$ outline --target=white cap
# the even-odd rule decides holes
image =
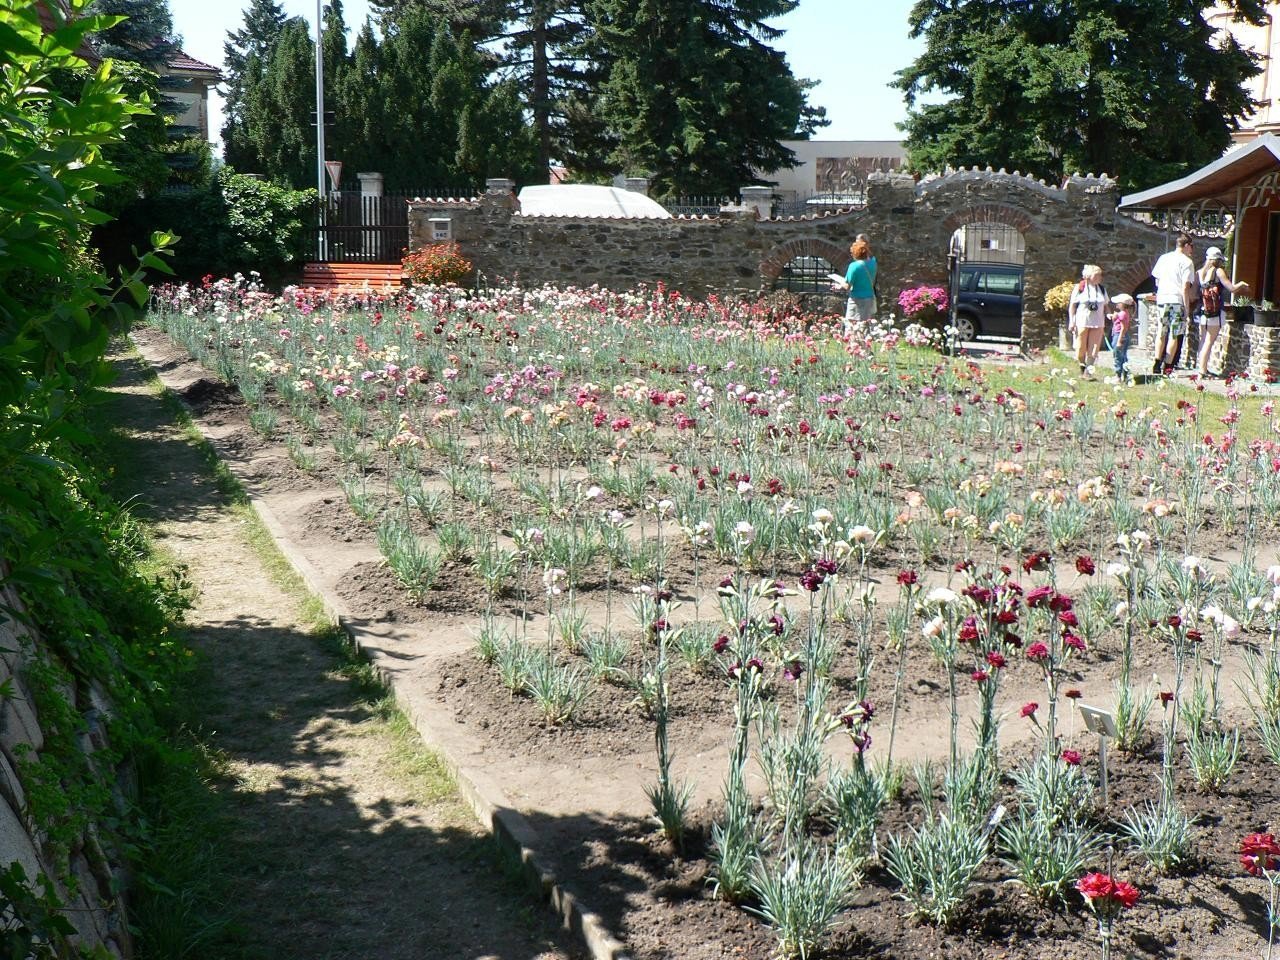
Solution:
[[[1111,296],[1111,302],[1120,305],[1132,305],[1135,301],[1131,295],[1124,293]]]
[[[1223,252],[1220,248],[1216,247],[1210,247],[1206,252],[1206,260],[1226,260]]]

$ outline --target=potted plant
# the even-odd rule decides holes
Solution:
[[[1066,280],[1049,289],[1046,293],[1043,301],[1046,311],[1051,315],[1056,314],[1060,317],[1059,330],[1059,349],[1069,349],[1067,331],[1069,316],[1068,310],[1072,293],[1076,285],[1074,281]]]
[[[1275,327],[1280,325],[1280,313],[1275,304],[1265,299],[1253,306],[1253,321],[1255,326],[1264,327]]]
[[[922,285],[904,289],[899,293],[898,304],[906,318],[911,322],[932,328],[941,329],[949,302],[948,295],[945,287]]]

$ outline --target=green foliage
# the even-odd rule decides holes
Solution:
[[[204,187],[187,191],[169,191],[136,205],[125,214],[118,229],[135,237],[156,224],[181,238],[174,251],[173,270],[182,278],[195,280],[210,272],[218,277],[257,271],[268,281],[276,281],[301,258],[304,233],[315,207],[314,190],[296,191],[223,167]]]
[[[222,131],[226,164],[239,169],[250,170],[257,156],[251,139],[247,106],[255,88],[262,83],[266,63],[279,38],[286,20],[280,3],[275,0],[253,0],[244,12],[244,25],[240,30],[232,31],[224,45],[224,125]]]
[[[76,931],[59,911],[60,906],[53,883],[43,873],[37,878],[28,878],[21,863],[14,861],[0,875],[0,902],[5,903],[6,909],[0,917],[0,956],[28,960],[52,960],[65,955],[69,948],[69,939]]]
[[[610,64],[597,109],[619,140],[611,159],[627,173],[646,173],[652,176],[657,193],[726,193],[754,180],[754,170],[772,170],[787,165],[794,157],[779,141],[794,135],[801,123],[805,86],[792,75],[783,55],[765,43],[779,34],[764,22],[794,9],[797,0],[736,0],[711,4],[703,0],[665,0],[641,5],[627,0],[587,0],[587,14],[598,32],[592,47]]]
[[[947,165],[988,165],[1016,169],[1055,180],[1073,172],[1106,172],[1118,177],[1125,188],[1139,188],[1172,179],[1221,155],[1230,143],[1230,133],[1251,105],[1246,82],[1258,72],[1255,56],[1209,27],[1198,6],[1135,0],[1088,0],[1072,4],[1031,4],[1006,0],[917,0],[909,17],[913,36],[926,38],[924,53],[897,77],[912,110],[904,126],[910,161],[916,170],[938,170]],[[1257,0],[1236,0],[1228,5],[1239,18],[1255,24],[1265,22],[1265,5]],[[943,102],[919,104],[920,96],[947,96]]]

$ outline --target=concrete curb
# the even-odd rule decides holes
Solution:
[[[542,862],[537,852],[541,838],[524,816],[501,801],[505,798],[501,787],[479,771],[469,769],[450,755],[440,739],[399,688],[403,682],[377,664],[370,652],[370,640],[376,636],[356,624],[344,604],[323,588],[316,568],[288,538],[283,527],[269,507],[245,488],[249,503],[278,548],[312,594],[319,599],[327,616],[341,628],[354,647],[372,664],[426,745],[441,757],[463,796],[480,823],[486,828],[558,916],[564,927],[580,937],[592,960],[630,960],[624,945],[608,931],[602,919],[567,889]],[[167,393],[182,402],[166,381],[163,373],[133,344]],[[219,450],[218,442],[208,436],[193,413],[183,404],[194,425],[215,451]],[[224,458],[223,463],[236,473]]]

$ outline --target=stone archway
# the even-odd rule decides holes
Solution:
[[[1000,224],[1012,227],[1019,231],[1024,237],[1034,229],[1035,222],[1031,214],[1019,208],[999,203],[991,203],[968,207],[954,212],[943,221],[948,236],[964,226],[974,224]]]
[[[802,237],[787,241],[771,250],[759,265],[759,275],[763,286],[772,286],[778,279],[784,268],[796,257],[821,257],[831,264],[833,272],[844,273],[850,261],[849,249],[829,241],[813,237]]]

